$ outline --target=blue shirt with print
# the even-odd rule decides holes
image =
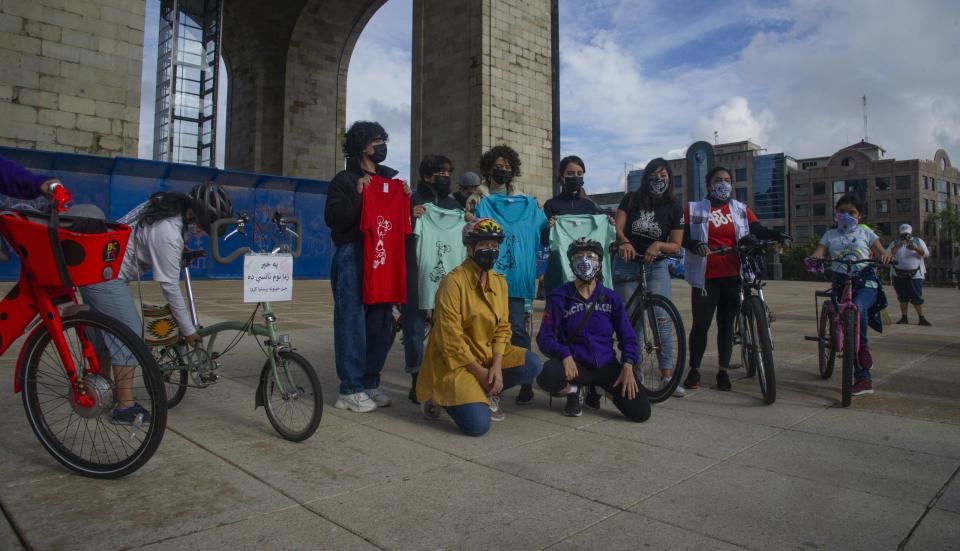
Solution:
[[[500,247],[500,254],[494,268],[507,279],[509,297],[513,298],[534,299],[536,292],[536,268],[537,254],[540,244],[540,232],[547,224],[547,219],[533,197],[517,195],[508,196],[492,195],[482,199],[474,214],[480,218],[492,218],[502,225],[506,237]]]

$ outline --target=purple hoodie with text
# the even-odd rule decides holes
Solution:
[[[590,299],[583,299],[575,288],[572,281],[552,290],[548,296],[544,315],[537,339],[537,343],[542,353],[553,359],[561,359],[572,355],[577,363],[588,368],[598,368],[618,361],[614,346],[613,337],[616,332],[622,363],[637,364],[637,340],[635,332],[628,320],[622,300],[615,292],[599,283]],[[589,318],[570,346],[566,343],[579,325],[589,304],[594,300],[598,300]]]

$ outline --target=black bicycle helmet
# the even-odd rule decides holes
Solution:
[[[471,245],[481,240],[496,240],[498,243],[503,241],[505,237],[502,227],[498,222],[491,218],[481,218],[465,225],[463,231],[462,237],[464,245]]]
[[[573,256],[578,252],[589,251],[596,253],[602,261],[604,254],[602,245],[598,242],[587,237],[580,237],[569,245],[567,251],[567,256],[568,260],[572,260]]]
[[[209,234],[212,223],[223,218],[229,218],[233,216],[232,203],[227,193],[220,185],[209,181],[196,185],[191,191],[189,196],[193,203],[196,222],[203,230]]]

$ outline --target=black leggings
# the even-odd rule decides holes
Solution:
[[[612,363],[601,367],[592,369],[578,364],[578,376],[571,382],[581,385],[595,385],[601,387],[613,396],[613,403],[622,414],[628,419],[635,422],[643,422],[649,419],[651,412],[651,406],[643,386],[638,384],[638,393],[632,400],[621,396],[622,388],[613,386],[620,374],[622,368],[619,363]],[[568,383],[565,379],[565,371],[561,360],[551,359],[543,364],[543,368],[537,379],[538,385],[547,392],[554,394],[561,391]]]
[[[717,346],[719,358],[719,368],[724,369],[729,367],[732,353],[734,325],[739,306],[740,276],[719,278],[705,279],[705,289],[691,288],[691,298],[693,317],[693,324],[689,334],[690,366],[692,370],[699,369],[707,344],[707,336],[715,311],[717,323]]]

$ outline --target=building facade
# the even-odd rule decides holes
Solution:
[[[799,241],[805,241],[821,235],[834,225],[836,200],[845,194],[857,195],[864,204],[866,223],[876,230],[885,246],[895,237],[901,224],[911,224],[914,232],[926,241],[931,251],[931,258],[927,260],[928,281],[949,281],[948,272],[955,258],[960,257],[960,246],[952,242],[928,221],[929,216],[951,205],[960,206],[960,170],[953,166],[945,151],[939,149],[932,160],[898,160],[884,157],[885,151],[878,146],[865,141],[836,151],[832,156],[798,160],[799,170],[793,175],[789,191],[791,233]]]

